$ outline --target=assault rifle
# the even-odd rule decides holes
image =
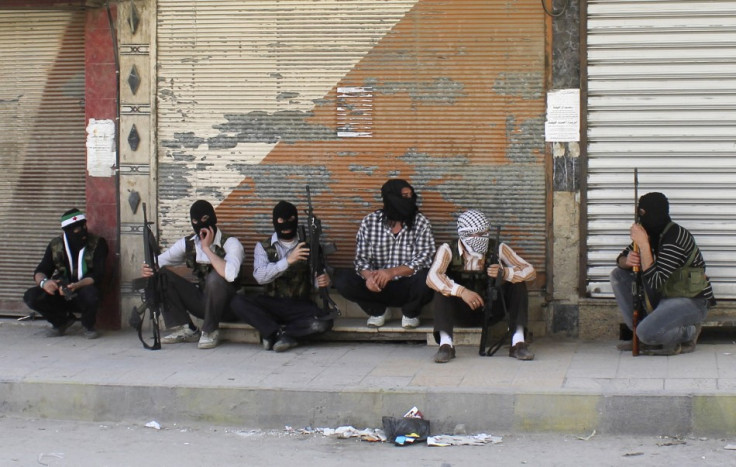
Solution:
[[[145,262],[154,272],[153,276],[135,279],[132,286],[136,289],[141,290],[142,306],[133,308],[129,321],[130,326],[137,330],[139,339],[145,348],[151,350],[157,350],[161,348],[159,323],[162,306],[166,306],[164,295],[165,289],[165,277],[159,271],[157,258],[160,252],[156,239],[150,228],[151,223],[147,219],[146,203],[142,203],[144,220],[143,227],[144,256]],[[147,309],[148,310],[151,323],[153,344],[149,344],[143,337],[142,328]]]
[[[77,295],[77,293],[68,288],[70,282],[65,279],[58,273],[51,276],[51,280],[56,281],[66,301],[72,301]]]
[[[322,234],[321,220],[314,213],[311,198],[310,187],[306,184],[307,203],[308,203],[306,232],[305,234],[303,227],[300,231],[301,240],[306,241],[309,248],[309,267],[311,280],[325,273],[327,268],[325,258],[326,255],[330,254],[336,250],[334,244],[327,244],[323,245],[320,238]],[[326,287],[320,287],[319,290],[320,299],[322,303],[321,308],[327,314],[325,319],[334,319],[341,315],[341,313]]]
[[[644,290],[642,283],[640,267],[635,265],[632,269],[634,276],[634,281],[632,285],[633,304],[632,323],[632,356],[639,356],[639,343],[636,331],[639,321],[646,316]],[[635,223],[639,223],[638,192],[638,169],[634,168],[634,201],[635,213],[634,217]],[[639,248],[637,244],[633,242],[633,251],[639,254]]]
[[[499,271],[498,275],[494,278],[487,275],[487,269],[494,264],[500,264],[500,226],[497,226],[496,238],[493,252],[488,255],[484,267],[484,272],[486,275],[486,296],[483,311],[483,315],[479,353],[480,356],[492,356],[503,344],[510,334],[511,330],[507,329],[506,333],[496,342],[489,347],[487,345],[488,338],[490,331],[490,327],[504,318],[507,314],[505,299],[501,290],[504,281],[502,267]],[[494,310],[494,305],[497,301],[502,310]]]

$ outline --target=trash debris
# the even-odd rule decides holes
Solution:
[[[626,453],[622,456],[627,457],[639,456],[644,455],[644,452],[633,452],[629,453]]]
[[[342,426],[335,429],[327,428],[316,428],[315,431],[320,432],[325,436],[332,436],[343,439],[357,437],[363,441],[374,442],[385,442],[387,438],[383,430],[377,429],[366,428],[362,430],[358,430],[351,426]]]
[[[422,418],[414,417],[404,417],[400,418],[385,416],[382,419],[382,426],[388,440],[395,443],[398,447],[419,442],[426,441],[430,431],[430,422]],[[421,415],[420,411],[412,409],[408,413],[414,412],[415,415]]]
[[[736,444],[729,444],[725,446],[724,449],[729,450],[736,450]]]
[[[405,414],[404,413],[404,418],[414,418],[423,419],[424,417],[423,415],[416,406],[411,409]]]
[[[430,446],[442,447],[453,446],[478,446],[488,444],[498,444],[502,442],[502,437],[480,433],[482,434],[470,435],[443,435],[431,436],[427,438],[427,445]]]
[[[147,423],[146,423],[145,427],[152,428],[159,430],[161,429],[161,425],[157,422],[155,421],[151,421]]]
[[[592,430],[594,431],[589,435],[586,437],[578,437],[579,440],[588,441],[593,438],[596,434],[596,430]]]
[[[467,434],[466,427],[464,424],[457,424],[454,429],[453,431],[453,435],[465,435]]]

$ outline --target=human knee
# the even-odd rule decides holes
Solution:
[[[212,271],[206,276],[205,281],[205,290],[208,291],[218,290],[226,288],[229,284],[226,279],[219,274],[215,271]]]

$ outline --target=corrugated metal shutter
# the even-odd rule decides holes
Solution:
[[[0,10],[0,222],[9,241],[4,241],[0,253],[0,311],[21,313],[23,291],[33,285],[32,274],[49,240],[60,232],[59,223],[60,215],[71,206],[85,208],[85,174],[86,166],[84,84],[84,11]]]
[[[717,298],[736,298],[736,156],[736,79],[736,1],[588,1],[588,100],[588,187],[587,192],[588,234],[588,292],[593,296],[611,296],[608,275],[620,250],[630,241],[627,234],[634,215],[633,169],[639,168],[639,195],[655,190],[665,193],[670,200],[672,218],[691,230],[704,254]]]
[[[455,215],[468,208],[481,208],[503,226],[502,235],[539,269],[544,284],[546,205],[543,128],[544,118],[544,15],[538,1],[524,0],[512,4],[482,1],[403,1],[343,2],[339,1],[247,2],[222,0],[209,2],[158,0],[158,47],[159,197],[163,241],[169,243],[190,230],[188,208],[194,198],[213,200],[223,227],[243,239],[247,250],[271,231],[271,209],[279,199],[288,199],[305,209],[305,184],[310,184],[317,214],[322,218],[328,240],[336,241],[339,250],[330,261],[339,267],[352,264],[355,234],[362,216],[380,206],[379,187],[390,177],[406,178],[415,186],[422,200],[422,210],[432,220],[438,241],[447,241],[455,232]]]

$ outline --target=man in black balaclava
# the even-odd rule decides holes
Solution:
[[[235,320],[230,304],[240,285],[241,266],[245,257],[243,246],[238,239],[225,233],[217,227],[217,219],[214,208],[210,203],[204,200],[197,200],[190,208],[190,218],[194,235],[179,239],[173,246],[158,257],[158,265],[165,276],[167,306],[163,307],[163,317],[167,327],[176,329],[170,334],[160,339],[162,344],[198,341],[198,349],[208,349],[216,347],[219,343],[219,323],[224,320]],[[197,285],[182,277],[166,266],[187,265],[198,280]],[[145,263],[142,268],[142,276],[147,277],[153,276],[153,270]],[[190,317],[189,313],[203,321],[201,333]]]
[[[34,280],[38,285],[27,290],[24,296],[24,301],[31,310],[40,312],[54,327],[46,334],[50,337],[62,336],[76,319],[75,313],[81,315],[80,320],[84,328],[84,336],[92,340],[100,335],[95,329],[96,315],[100,299],[100,286],[103,278],[108,249],[105,239],[88,232],[85,213],[73,207],[61,216],[62,235],[53,239],[47,247],[43,258],[34,272]]]
[[[261,335],[264,349],[282,352],[298,345],[298,339],[324,332],[332,328],[333,321],[327,316],[328,312],[318,307],[313,300],[313,294],[317,287],[327,287],[331,284],[328,274],[324,273],[315,278],[311,277],[311,270],[307,261],[310,251],[304,240],[298,238],[298,213],[295,205],[281,200],[274,208],[272,213],[274,232],[267,238],[255,244],[254,253],[254,266],[253,275],[259,285],[263,285],[265,293],[257,296],[236,295],[232,304],[234,312],[240,319],[256,328]]]
[[[705,274],[706,264],[692,234],[685,228],[672,221],[669,215],[669,202],[664,194],[653,192],[641,196],[638,204],[640,224],[634,223],[630,229],[631,244],[624,249],[617,259],[617,267],[611,273],[611,285],[622,317],[629,330],[633,328],[634,303],[632,289],[635,278],[633,268],[638,266],[645,297],[646,310],[637,310],[647,315],[637,325],[636,334],[640,342],[641,353],[648,355],[673,355],[693,352],[709,307],[716,303],[710,282]],[[619,350],[632,350],[632,341],[624,341],[618,345]]]
[[[390,313],[387,307],[402,307],[402,327],[417,328],[423,305],[432,300],[433,292],[426,284],[426,276],[435,252],[435,244],[430,222],[417,208],[417,196],[413,188],[407,181],[400,179],[390,179],[381,188],[383,208],[368,215],[363,219],[356,238],[355,271],[341,273],[335,277],[335,285],[343,297],[357,303],[369,317],[367,324],[370,328],[383,326]]]

